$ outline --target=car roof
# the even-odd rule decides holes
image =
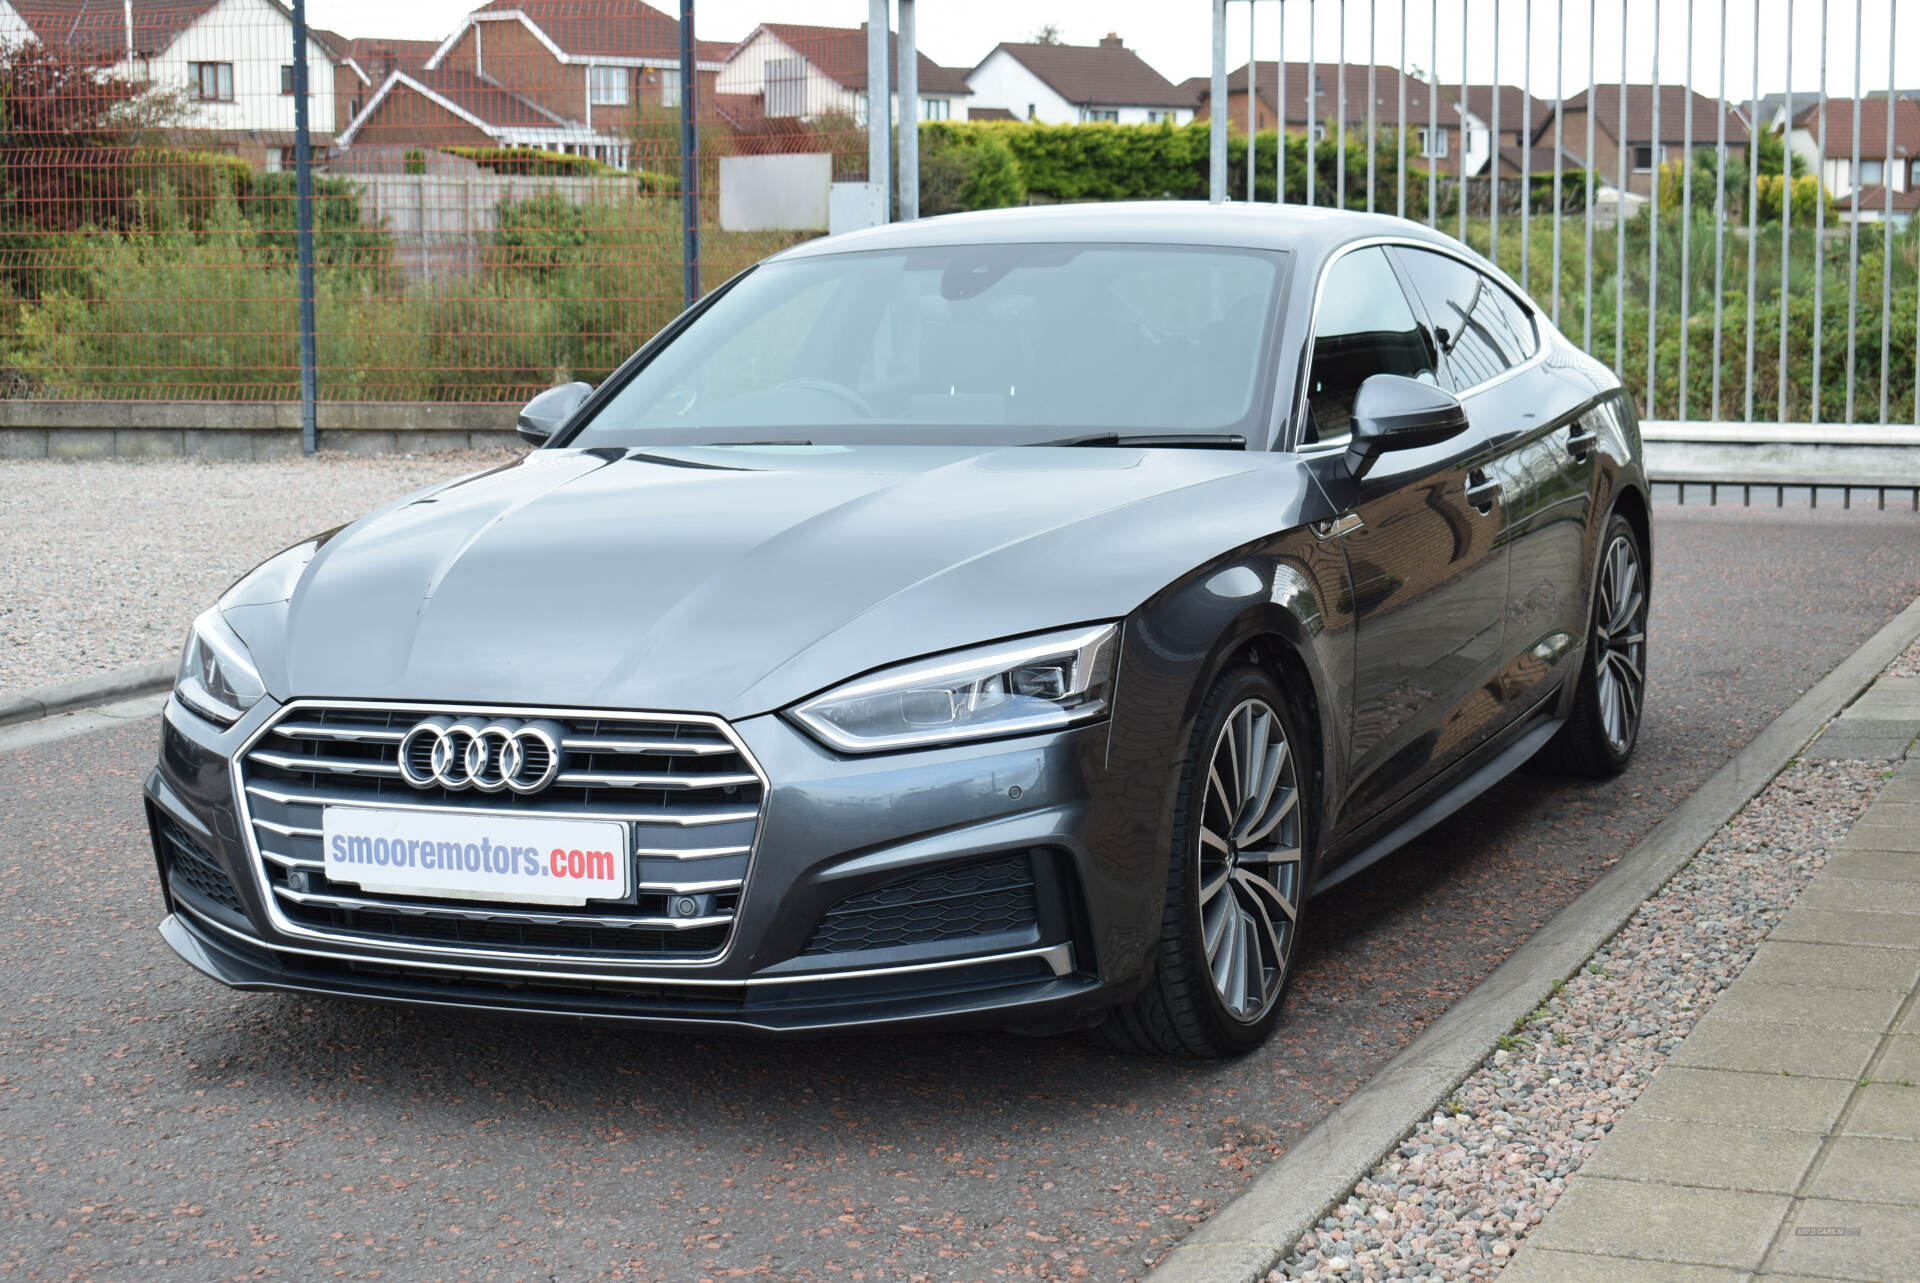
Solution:
[[[864,251],[975,244],[1078,241],[1210,245],[1291,251],[1314,263],[1341,245],[1363,238],[1386,237],[1433,244],[1459,252],[1458,242],[1419,223],[1388,215],[1321,207],[1235,202],[1216,204],[1193,201],[1137,201],[1021,207],[956,214],[895,223],[808,241],[773,257],[782,260]]]

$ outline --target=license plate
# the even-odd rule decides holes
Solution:
[[[626,825],[621,822],[454,814],[328,806],[323,811],[324,874],[331,881],[355,885],[368,892],[453,899],[579,906],[594,900],[623,899],[631,893],[633,872]]]

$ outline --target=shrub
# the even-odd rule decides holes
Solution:
[[[530,147],[494,147],[448,146],[439,149],[449,154],[469,160],[496,173],[535,176],[609,177],[621,175],[623,171],[594,158]]]

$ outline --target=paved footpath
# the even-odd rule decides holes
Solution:
[[[1818,1280],[1920,1281],[1920,746],[1920,678],[1882,678],[1808,749],[1809,758],[1892,760],[1897,771],[1740,975],[1722,994],[1585,1164],[1500,1277],[1502,1283],[1808,1283]]]

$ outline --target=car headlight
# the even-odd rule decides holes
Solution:
[[[1099,717],[1107,711],[1117,652],[1118,624],[1104,624],[1015,639],[912,662],[838,686],[795,707],[789,714],[822,742],[845,753],[866,753],[1053,730]]]
[[[245,647],[215,607],[208,610],[195,620],[183,651],[175,688],[176,697],[197,713],[223,726],[235,723],[265,694],[263,682]]]

